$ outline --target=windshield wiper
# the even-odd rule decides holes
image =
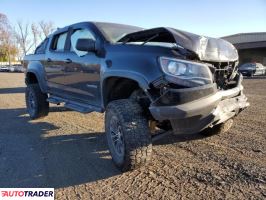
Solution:
[[[148,42],[149,42],[160,35],[159,33],[156,34],[150,37],[144,41],[143,42],[141,45],[143,45],[147,43]],[[131,39],[135,39],[133,38],[129,37],[127,38],[121,43],[125,44],[129,42],[142,42],[137,40],[135,41],[130,41]]]
[[[159,36],[159,33],[158,33],[154,35],[149,38],[140,45],[143,45],[150,41]]]
[[[128,41],[132,38],[127,38],[126,40],[121,43],[126,44],[128,42],[130,42]]]

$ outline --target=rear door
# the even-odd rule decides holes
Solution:
[[[67,56],[65,50],[66,46],[66,42],[68,35],[68,29],[64,29],[59,32],[56,33],[53,37],[50,42],[49,47],[45,56],[45,60],[44,64],[47,78],[47,83],[50,91],[51,89],[53,93],[62,92],[63,89],[64,91],[65,78],[64,80],[65,72],[65,66],[67,61],[66,60]]]
[[[101,59],[97,56],[95,52],[80,51],[76,49],[76,44],[78,39],[90,39],[97,40],[96,34],[92,30],[91,28],[85,25],[77,25],[72,27],[69,38],[69,49],[67,55],[68,64],[65,67],[65,84],[67,88],[67,93],[73,98],[79,101],[91,104],[91,105],[100,106],[100,77]]]

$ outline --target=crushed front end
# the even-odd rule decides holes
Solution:
[[[179,134],[194,133],[199,132],[209,127],[212,127],[225,122],[230,119],[236,116],[244,109],[249,106],[247,98],[243,93],[242,79],[242,75],[237,72],[237,61],[233,62],[203,62],[182,60],[162,57],[160,60],[160,64],[165,75],[152,83],[154,88],[160,91],[156,98],[152,103],[149,108],[153,118],[160,122],[170,121],[172,127],[175,133]]]
[[[238,71],[238,52],[232,44],[224,40],[220,39],[202,36],[173,28],[160,27],[158,28],[150,29],[132,33],[127,35],[120,39],[120,42],[142,42],[142,46],[153,42],[157,45],[166,43],[175,45],[170,49],[174,54],[163,56],[158,58],[158,64],[162,71],[162,75],[151,83],[151,89],[147,92],[151,101],[149,108],[151,115],[156,121],[158,127],[169,127],[169,120],[175,133],[193,133],[198,132],[206,128],[215,126],[219,124],[223,123],[239,114],[244,109],[249,106],[246,96],[243,93],[242,76]]]

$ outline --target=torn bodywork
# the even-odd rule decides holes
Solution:
[[[221,39],[217,39],[198,35],[170,28],[156,28],[128,34],[119,41],[125,43],[143,42],[144,45],[149,42],[160,43],[173,43],[176,45],[173,49],[177,50],[179,54],[185,55],[185,59],[177,60],[165,58],[160,58],[160,63],[165,75],[156,80],[152,83],[154,99],[150,105],[149,109],[154,119],[160,122],[170,121],[172,127],[175,133],[194,133],[213,126],[223,123],[237,115],[244,109],[249,106],[246,96],[243,94],[242,77],[237,71],[238,59],[238,55],[237,51],[232,44]],[[182,75],[176,75],[171,74],[175,66],[178,70],[183,64],[190,68],[188,73],[184,70]],[[178,64],[171,64],[172,61]],[[185,77],[185,73],[190,74]]]
[[[237,79],[236,86],[231,89],[223,90],[217,89],[217,84],[215,83],[209,85],[183,89],[177,89],[169,88],[168,90],[152,103],[149,109],[155,119],[159,121],[170,120],[172,127],[176,133],[193,133],[198,132],[208,127],[211,127],[220,124],[237,115],[245,108],[249,106],[246,96],[243,93],[243,87],[241,84],[242,76],[237,74],[236,81]]]
[[[146,41],[153,42],[158,42],[175,43],[179,49],[184,49],[190,52],[195,54],[200,60],[204,61],[223,62],[227,62],[234,61],[238,60],[238,55],[237,51],[232,44],[222,39],[213,38],[204,36],[197,35],[192,33],[171,28],[161,27],[162,28],[157,28],[145,30],[129,34],[125,36],[118,41],[123,42],[148,42]]]

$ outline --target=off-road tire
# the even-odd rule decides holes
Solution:
[[[225,122],[217,125],[211,128],[208,128],[202,131],[201,134],[207,136],[209,136],[221,134],[228,132],[232,126],[234,121],[233,119],[230,119]]]
[[[148,120],[146,119],[142,109],[140,105],[136,102],[131,99],[124,99],[120,100],[115,100],[109,103],[106,110],[105,117],[105,129],[108,143],[112,159],[116,166],[122,171],[127,171],[135,169],[145,165],[151,160],[152,150],[152,145],[151,136],[149,132]],[[114,143],[111,136],[112,135],[111,128],[111,121],[112,117],[118,119],[118,125],[120,126],[123,138],[124,145],[124,149],[123,154],[119,156],[116,152]]]
[[[27,110],[29,114],[31,119],[36,119],[44,117],[48,115],[49,111],[49,102],[47,102],[48,95],[42,92],[38,84],[28,84],[27,86],[25,95]],[[33,104],[30,102],[34,102]]]

